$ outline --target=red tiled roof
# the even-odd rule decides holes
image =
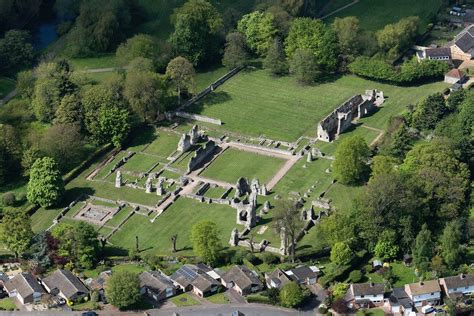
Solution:
[[[447,73],[444,75],[450,77],[455,78],[462,79],[460,78],[464,77],[464,73],[458,69],[453,69],[451,70]]]

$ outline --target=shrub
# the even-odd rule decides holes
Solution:
[[[14,193],[10,192],[7,192],[3,194],[2,199],[4,205],[9,206],[13,206],[15,204],[16,200]]]
[[[327,308],[322,306],[323,307],[319,307],[318,309],[318,312],[321,314],[326,314],[328,310]]]
[[[262,262],[261,261],[256,255],[252,253],[249,253],[245,255],[245,259],[247,259],[250,263],[254,264],[258,264]]]
[[[234,254],[231,259],[231,263],[234,264],[242,264],[243,260],[246,256],[246,252],[242,250],[236,250]]]
[[[279,295],[279,299],[282,306],[292,308],[298,306],[303,302],[305,297],[302,289],[297,283],[293,282],[288,282],[290,283],[285,284],[280,291]]]
[[[362,278],[362,272],[359,270],[353,270],[349,275],[349,280],[351,283],[355,283],[359,282]]]
[[[93,291],[91,294],[91,301],[94,302],[98,302],[99,300],[99,292],[97,291]]]
[[[262,255],[262,259],[264,263],[269,264],[275,264],[279,262],[280,261],[279,257],[274,254],[270,253],[267,252]]]

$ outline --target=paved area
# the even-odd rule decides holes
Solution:
[[[238,292],[233,289],[230,289],[225,292],[227,297],[230,299],[231,304],[245,304],[246,302],[245,298],[241,296]]]

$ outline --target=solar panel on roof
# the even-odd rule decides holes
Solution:
[[[178,270],[179,273],[183,275],[186,279],[190,280],[194,280],[197,276],[197,273],[193,270],[187,266],[184,266]]]

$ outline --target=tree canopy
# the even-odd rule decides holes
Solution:
[[[370,156],[370,150],[365,141],[361,136],[352,136],[341,141],[335,152],[335,159],[333,166],[334,178],[344,184],[353,184],[362,180],[367,171],[367,163]]]
[[[243,16],[239,23],[238,22],[237,30],[245,36],[249,48],[260,56],[265,56],[272,43],[273,39],[277,33],[274,18],[272,14],[258,11],[255,11]]]
[[[56,204],[61,200],[64,190],[64,184],[57,164],[52,158],[44,157],[36,160],[33,164],[30,171],[30,177],[27,189],[27,195],[28,201],[34,204],[37,204],[43,207],[50,207]]]
[[[15,254],[16,259],[17,258],[27,251],[29,248],[31,240],[34,234],[31,228],[31,220],[27,213],[21,210],[9,209],[7,208],[3,213],[1,234],[0,238],[6,247]]]
[[[197,223],[192,227],[191,234],[190,238],[192,243],[194,252],[206,262],[210,264],[217,262],[219,251],[221,250],[222,246],[220,239],[220,232],[219,232],[216,224],[210,221],[202,221]]]
[[[127,271],[118,271],[113,273],[111,277],[107,280],[106,291],[107,299],[112,305],[122,309],[134,304],[139,301],[140,295],[140,287],[138,274]]]

